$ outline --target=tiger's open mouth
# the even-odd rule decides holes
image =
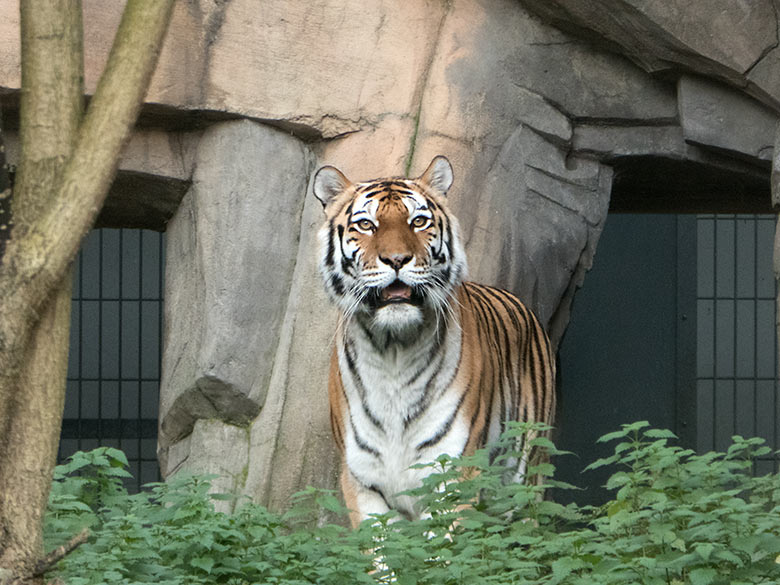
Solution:
[[[375,308],[380,308],[391,304],[404,303],[415,305],[421,305],[424,299],[415,288],[408,285],[399,280],[395,280],[385,288],[375,289],[369,299],[370,304]]]

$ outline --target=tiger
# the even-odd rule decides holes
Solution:
[[[331,428],[342,460],[341,488],[353,528],[369,517],[394,511],[404,518],[422,518],[416,499],[400,493],[419,486],[428,470],[414,465],[432,462],[440,455],[467,456],[498,438],[505,421],[534,421],[551,424],[555,405],[555,360],[549,338],[535,315],[516,297],[506,290],[467,281],[467,262],[458,221],[447,208],[447,195],[455,177],[448,158],[438,155],[418,178],[393,177],[353,183],[333,165],[320,168],[313,177],[312,192],[323,205],[326,218],[319,232],[319,269],[329,298],[340,310],[328,381]],[[526,460],[514,469],[515,480],[523,480]]]

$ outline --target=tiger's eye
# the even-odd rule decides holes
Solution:
[[[362,230],[367,231],[373,231],[374,227],[374,225],[370,220],[366,219],[362,219],[357,222],[357,226]]]
[[[424,216],[416,216],[412,221],[412,227],[417,228],[421,228],[427,224],[428,222],[428,218]]]

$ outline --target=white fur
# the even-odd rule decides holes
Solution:
[[[416,383],[405,386],[398,384],[419,367],[427,356],[434,331],[428,330],[410,347],[395,347],[386,354],[377,353],[358,325],[353,323],[347,334],[363,358],[356,366],[363,388],[368,389],[364,400],[383,428],[379,430],[362,409],[359,386],[349,373],[342,336],[338,346],[342,378],[348,399],[352,406],[349,413],[345,413],[345,421],[351,415],[361,439],[379,452],[381,460],[359,447],[351,425],[346,423],[346,463],[359,485],[379,487],[393,508],[399,509],[411,517],[417,516],[413,500],[407,496],[396,496],[400,492],[419,486],[430,469],[409,469],[413,464],[430,462],[443,453],[460,455],[468,437],[468,423],[459,415],[451,426],[448,433],[436,444],[418,453],[417,446],[427,440],[441,428],[457,407],[460,389],[444,392],[452,381],[460,358],[461,331],[452,323],[442,350],[443,362],[431,391],[431,401],[426,410],[405,429],[404,420],[423,394],[431,372],[439,363],[428,364]],[[358,500],[362,517],[387,511],[384,501],[373,491],[359,489]]]

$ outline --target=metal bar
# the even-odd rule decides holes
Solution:
[[[119,236],[118,296],[118,337],[117,341],[118,345],[118,398],[119,402],[118,407],[118,418],[123,419],[123,393],[124,389],[123,378],[123,354],[122,350],[123,336],[123,280],[124,266],[122,261],[124,249],[124,229],[119,229]],[[121,449],[123,437],[120,426],[119,440]]]
[[[775,317],[773,321],[776,326],[772,329],[775,333],[774,338],[774,349],[773,354],[774,364],[773,371],[775,375],[775,379],[773,396],[774,400],[773,417],[773,439],[772,449],[778,449],[778,422],[777,418],[778,408],[778,367],[777,360],[778,352],[777,319],[777,295],[778,289],[777,284],[777,280],[773,278],[775,293],[775,299],[772,305],[775,310]],[[773,472],[777,473],[779,464],[776,456],[773,468]],[[766,221],[771,221],[773,229],[775,227],[776,219],[774,215]],[[756,228],[756,233],[759,231]]]
[[[137,304],[137,316],[138,320],[137,339],[138,346],[137,348],[138,374],[139,378],[142,376],[143,368],[142,343],[143,335],[143,329],[142,300],[139,300]],[[144,276],[143,272],[144,260],[143,248],[144,230],[140,230],[138,241],[139,254],[138,273],[138,293],[139,299],[143,298],[143,280]],[[137,438],[138,459],[137,474],[135,480],[136,484],[136,488],[140,490],[143,453],[142,452],[142,441],[140,437]],[[137,419],[141,420],[142,416],[143,384],[139,381],[137,384],[138,397],[137,404]]]
[[[102,301],[103,283],[103,247],[104,241],[103,234],[103,230],[98,230],[98,283],[97,330],[98,335],[97,364],[98,378],[102,379],[103,339],[102,315],[103,309]],[[98,403],[97,407],[98,421],[102,420],[102,415],[103,411],[102,404],[102,394],[103,386],[101,381],[97,382],[98,392]],[[98,424],[97,435],[98,441],[102,446],[103,440],[102,427]]]
[[[78,303],[79,309],[78,332],[78,364],[79,376],[83,375],[83,350],[82,350],[84,309],[83,305],[84,281],[84,270],[83,247],[79,254],[79,296]],[[76,381],[78,401],[78,414],[80,420],[82,417],[83,407],[82,384],[81,380]],[[77,441],[77,449],[82,450],[83,446],[82,442],[81,425],[79,425],[79,435]]]
[[[754,326],[753,337],[754,349],[753,354],[753,373],[757,380],[758,377],[758,348],[759,344],[758,333],[758,277],[759,279],[758,271],[759,263],[758,259],[759,237],[758,239],[759,226],[758,222],[754,220],[753,239],[753,269],[754,274],[753,283],[753,322]],[[758,425],[758,386],[757,381],[754,381],[753,390],[753,399],[754,407],[753,418],[754,428],[757,435]],[[752,471],[754,475],[757,473],[757,463],[753,462]]]
[[[159,410],[160,381],[162,377],[162,358],[164,322],[164,293],[165,261],[165,236],[163,232],[158,235],[158,333],[157,337],[158,341],[157,352],[157,373],[158,377],[157,384],[157,393],[156,398]],[[156,481],[162,480],[159,462],[155,456],[156,470]],[[158,439],[155,433],[155,441]]]
[[[675,378],[676,388],[675,415],[675,431],[684,447],[695,449],[697,445],[698,407],[696,334],[698,321],[697,312],[697,271],[689,268],[697,265],[698,235],[698,219],[694,216],[678,215],[676,223],[677,241],[676,296],[676,359]]]
[[[737,248],[739,244],[738,237],[738,223],[737,214],[732,217],[733,229],[733,276],[732,280],[733,290],[733,295],[732,304],[733,308],[732,323],[732,337],[733,341],[732,350],[732,389],[732,436],[737,434],[738,405],[736,377],[738,369],[737,358],[738,337],[737,336],[738,327],[737,316],[737,308],[738,284],[737,280],[738,270],[738,259]]]
[[[718,297],[718,265],[717,261],[718,253],[718,217],[716,214],[713,224],[713,290],[716,297]],[[717,300],[713,303],[713,378],[718,375],[717,347],[718,343],[717,327],[718,321],[718,309]],[[718,406],[716,386],[713,382],[713,394],[712,433],[712,440],[711,449],[715,451],[717,443],[717,430],[716,426]]]

